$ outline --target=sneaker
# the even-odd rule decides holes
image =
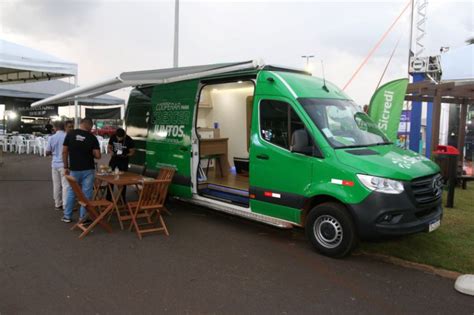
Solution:
[[[61,206],[57,207],[55,207],[55,210],[59,211],[63,211],[63,207]]]
[[[64,217],[60,220],[63,222],[67,223],[71,223],[72,221],[72,219]]]

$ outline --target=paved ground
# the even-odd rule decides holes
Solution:
[[[53,209],[49,163],[47,158],[5,155],[5,166],[0,167],[0,314],[34,313],[39,314],[75,313],[118,314],[126,313],[253,314],[381,313],[386,314],[416,313],[443,314],[474,314],[474,298],[454,292],[452,281],[418,271],[370,260],[363,256],[354,256],[344,260],[335,260],[323,257],[312,251],[301,230],[285,231],[181,203],[170,204],[173,215],[165,218],[172,236],[152,235],[139,241],[134,233],[119,231],[117,223],[113,234],[107,234],[98,229],[83,240],[77,239],[78,234],[68,230],[70,226],[59,221],[61,215]]]

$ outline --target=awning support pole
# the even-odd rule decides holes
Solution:
[[[75,97],[74,102],[74,110],[75,114],[74,119],[74,125],[76,129],[79,128],[80,114],[78,102],[77,97]],[[76,75],[74,77],[74,85],[76,89],[78,86],[78,75],[76,71]]]

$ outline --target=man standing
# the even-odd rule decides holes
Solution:
[[[112,152],[112,156],[109,165],[114,171],[116,167],[121,171],[127,171],[129,163],[129,158],[135,154],[135,145],[133,139],[127,135],[124,129],[118,128],[115,134],[109,139],[108,148],[109,151]],[[122,197],[125,202],[126,191],[126,187],[123,187],[122,193]],[[107,195],[107,199],[111,200],[110,192],[108,190]]]
[[[66,204],[66,199],[67,193],[68,183],[64,175],[64,167],[62,155],[63,149],[63,145],[66,134],[64,130],[64,123],[60,121],[54,122],[53,126],[55,133],[54,135],[48,138],[46,150],[46,155],[52,155],[52,161],[51,165],[52,169],[53,193],[53,196],[55,204],[55,209],[61,211],[65,208]]]
[[[74,122],[72,120],[69,120],[65,121],[65,132],[68,133],[73,130],[74,130]]]
[[[63,157],[65,174],[70,175],[75,178],[81,187],[84,194],[88,199],[92,199],[95,174],[95,168],[94,159],[100,159],[101,155],[98,140],[91,132],[93,124],[91,118],[83,118],[80,123],[80,128],[71,131],[66,135],[63,146]],[[67,223],[72,222],[72,217],[73,207],[75,203],[75,194],[69,185],[67,196],[67,200],[62,221]],[[79,219],[83,219],[86,214],[86,209],[81,206]]]

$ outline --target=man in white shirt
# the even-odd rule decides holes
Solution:
[[[64,169],[64,165],[62,157],[64,139],[66,135],[64,128],[65,126],[63,122],[59,121],[54,123],[55,134],[49,137],[46,149],[46,155],[52,155],[52,170],[53,192],[53,196],[55,204],[55,210],[61,211],[65,208],[66,204],[68,183],[65,177]]]

